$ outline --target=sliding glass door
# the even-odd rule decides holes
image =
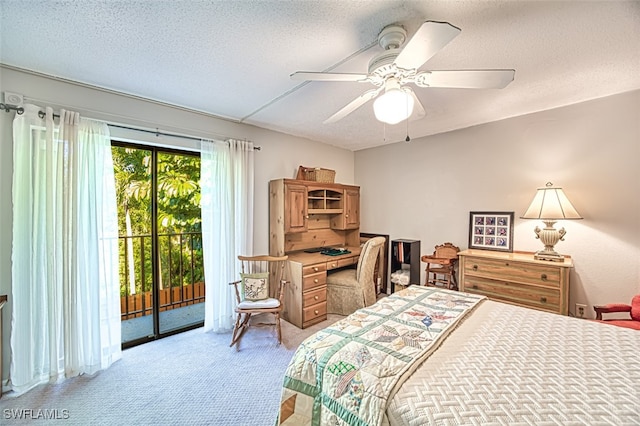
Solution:
[[[187,329],[202,325],[204,318],[204,278],[202,250],[200,203],[200,154],[118,143],[114,142],[112,147],[119,211],[121,307],[122,329],[122,344],[126,347]]]

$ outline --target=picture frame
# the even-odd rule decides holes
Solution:
[[[469,249],[479,249],[509,252],[513,252],[513,228],[514,212],[474,212],[470,212],[469,227]]]

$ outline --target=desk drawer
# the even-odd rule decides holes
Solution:
[[[340,259],[338,261],[338,268],[352,265],[358,263],[359,257],[348,257],[350,258]]]
[[[303,284],[302,288],[303,292],[317,287],[326,285],[326,271],[316,273],[312,274],[303,276]]]
[[[303,307],[308,307],[317,303],[326,302],[326,286],[318,289],[307,292],[303,294]]]
[[[470,276],[492,278],[502,280],[536,285],[546,287],[559,288],[560,284],[560,272],[559,268],[523,262],[518,262],[507,260],[476,258],[467,258],[464,263],[464,274]]]
[[[326,271],[326,263],[322,262],[324,263],[319,263],[311,265],[305,266],[303,268],[302,274],[305,276],[319,272]]]
[[[335,269],[339,267],[338,260],[336,259],[332,259],[334,260],[327,261],[326,264],[326,269],[329,270]]]
[[[324,319],[326,316],[326,302],[322,302],[315,305],[310,306],[303,309],[303,324],[320,318]]]
[[[465,276],[464,290],[471,293],[482,294],[494,300],[505,301],[520,305],[553,312],[559,312],[560,308],[560,291],[556,289],[529,285],[505,281],[488,279],[477,277]]]
[[[326,269],[331,270],[348,266],[358,263],[359,256],[350,256],[350,257],[335,259],[326,262]]]

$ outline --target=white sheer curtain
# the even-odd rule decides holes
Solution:
[[[13,124],[14,139],[12,281],[11,388],[20,394],[41,383],[82,374],[92,374],[108,366],[121,357],[118,263],[118,235],[115,190],[109,131],[106,124],[81,118],[78,113],[61,110],[59,126],[54,123],[52,108],[47,108],[45,120],[38,117],[39,106],[26,105],[24,115],[16,115]]]
[[[201,141],[201,203],[203,250],[205,270],[205,331],[224,332],[233,330],[235,300],[233,289],[229,283],[239,278],[238,254],[252,255],[253,239],[254,156],[253,142],[229,140],[227,141]]]

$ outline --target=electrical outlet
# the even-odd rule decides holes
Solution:
[[[584,304],[575,303],[575,313],[577,318],[585,318],[586,310],[586,305]]]

